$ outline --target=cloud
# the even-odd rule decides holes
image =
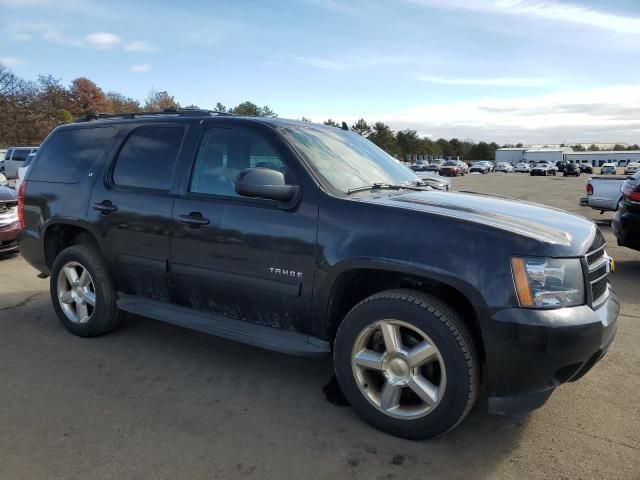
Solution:
[[[149,64],[138,64],[130,67],[130,72],[137,73],[145,73],[150,71],[151,69],[151,65]]]
[[[112,33],[106,32],[94,32],[96,33],[91,33],[85,36],[85,42],[89,45],[98,48],[111,48],[119,44],[121,40],[120,37]]]
[[[434,103],[412,107],[394,113],[365,115],[367,122],[383,121],[398,130],[410,128],[433,138],[444,137],[470,138],[478,140],[491,140],[500,143],[573,143],[599,141],[618,141],[637,143],[640,136],[640,84],[633,84],[587,89],[561,90],[541,95],[506,98],[486,98],[481,100],[446,103]],[[329,113],[318,117],[318,121],[330,118],[354,123],[361,115],[343,116]]]
[[[515,87],[540,87],[547,86],[552,83],[550,79],[534,77],[504,77],[482,78],[467,78],[445,77],[422,75],[414,78],[420,81],[439,84],[450,85],[473,86],[492,86]]]
[[[152,52],[157,50],[157,48],[149,42],[142,40],[137,41],[133,41],[129,43],[125,46],[125,51],[136,52]]]
[[[547,21],[581,25],[624,34],[640,34],[640,17],[610,13],[593,8],[572,3],[559,3],[546,0],[448,0],[444,2],[440,0],[405,0],[411,3],[427,7],[468,11],[470,12],[523,17],[525,21],[536,19]]]
[[[24,60],[16,57],[4,57],[0,58],[0,63],[1,63],[8,67],[15,67],[24,65],[27,63]]]

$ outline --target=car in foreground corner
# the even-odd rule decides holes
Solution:
[[[640,171],[637,171],[633,176],[625,180],[622,187],[622,198],[612,220],[612,228],[619,245],[640,251]]]
[[[8,253],[18,251],[18,246],[17,237],[19,230],[18,201],[16,192],[8,187],[0,186],[0,253]]]
[[[559,385],[581,378],[602,358],[614,339],[620,306],[608,280],[610,262],[599,226],[580,216],[535,204],[472,193],[438,191],[421,185],[419,177],[364,137],[342,128],[278,118],[244,117],[197,110],[173,110],[169,112],[93,117],[56,128],[45,140],[18,192],[19,246],[25,260],[50,279],[49,287],[53,310],[64,328],[79,337],[94,337],[115,330],[127,312],[284,353],[315,357],[330,356],[340,389],[355,412],[372,425],[388,433],[415,440],[445,434],[465,419],[482,392],[491,413],[518,413],[541,407]]]

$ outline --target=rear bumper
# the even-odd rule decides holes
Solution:
[[[19,230],[17,238],[22,257],[32,266],[39,271],[47,275],[50,273],[46,262],[44,244],[43,240],[38,233],[27,229],[24,229],[20,231]]]
[[[488,390],[490,411],[497,413],[516,413],[535,409],[542,405],[558,385],[579,379],[591,369],[607,351],[615,335],[620,307],[616,296],[611,290],[609,297],[596,311],[587,306],[572,307],[552,310],[541,310],[510,308],[497,311],[483,322],[483,334],[486,356],[486,382]]]
[[[0,227],[0,253],[4,253],[17,251],[18,249],[17,237],[20,230],[18,222],[16,222],[8,226]]]

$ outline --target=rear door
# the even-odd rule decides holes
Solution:
[[[191,178],[183,186],[184,193],[176,201],[174,209],[175,236],[171,248],[171,268],[174,285],[172,291],[178,304],[206,312],[278,328],[304,331],[310,319],[318,212],[315,191],[302,183],[305,179],[291,153],[277,136],[267,136],[250,125],[240,126],[236,122],[229,126],[217,126],[204,129],[191,171]],[[234,190],[235,180],[239,172],[248,167],[268,168],[282,171],[288,184],[302,185],[302,200],[294,207],[285,209],[275,201],[241,197]]]
[[[125,136],[112,162],[108,163],[94,187],[88,213],[88,219],[98,230],[102,238],[103,249],[117,282],[118,290],[130,294],[161,301],[169,301],[169,292],[167,268],[170,250],[171,218],[174,200],[171,191],[174,184],[174,170],[188,130],[187,125],[162,123],[140,126],[125,132]]]

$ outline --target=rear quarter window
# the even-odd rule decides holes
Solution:
[[[115,127],[100,127],[69,129],[54,131],[41,147],[33,164],[29,178],[30,181],[38,181],[60,183],[78,183],[89,171],[94,162],[104,158],[112,142],[115,131]]]

